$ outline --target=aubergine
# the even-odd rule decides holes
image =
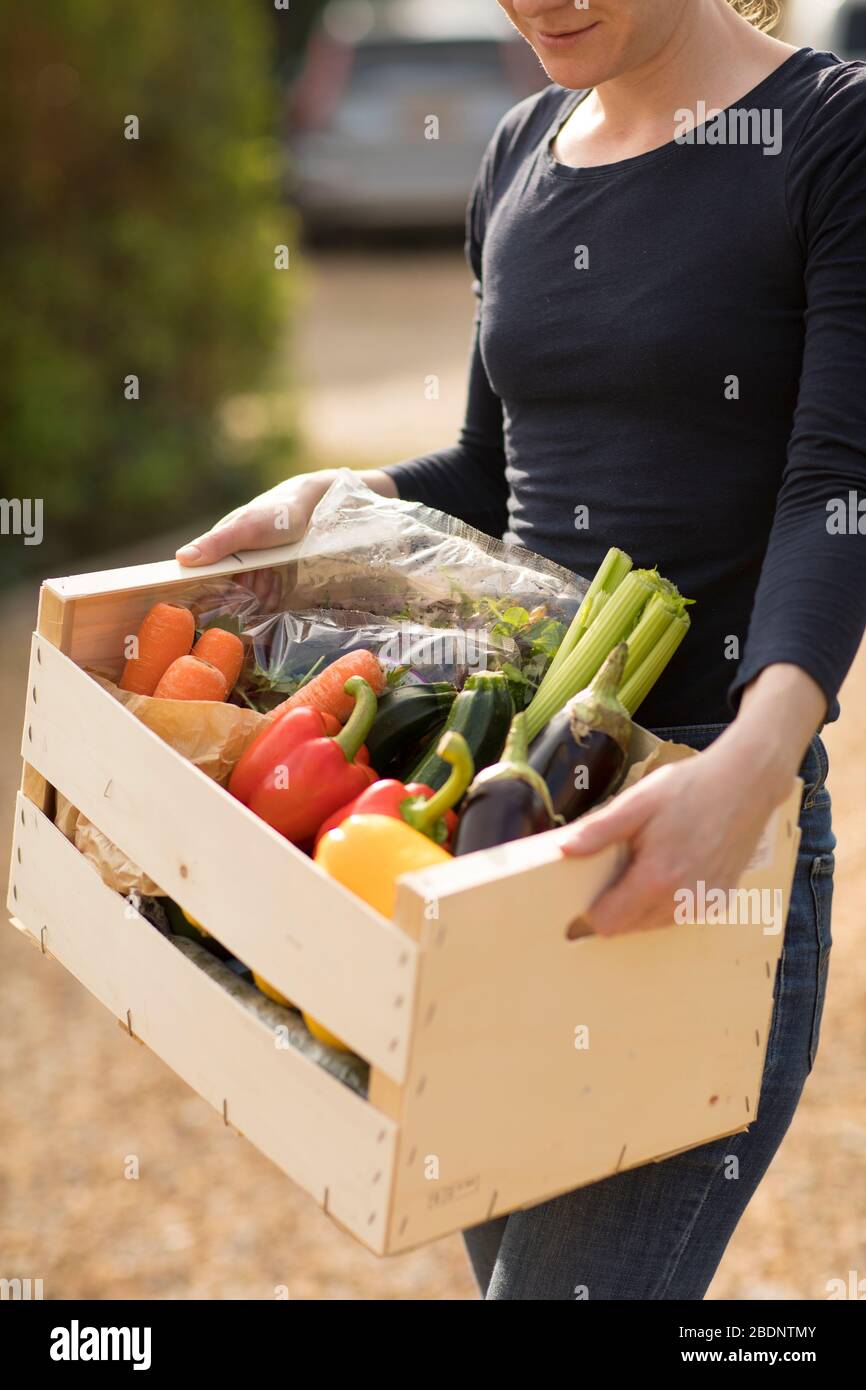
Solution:
[[[375,720],[365,741],[372,766],[381,778],[395,778],[405,780],[403,775],[422,755],[441,732],[457,695],[456,687],[447,682],[402,686],[386,691],[379,701]]]
[[[546,782],[556,814],[569,822],[591,810],[615,791],[623,777],[628,757],[633,726],[629,714],[617,697],[628,654],[627,644],[622,642],[610,653],[589,686],[572,698],[536,738],[529,749],[528,763]]]
[[[547,787],[542,777],[528,765],[525,715],[522,711],[514,717],[500,762],[483,770],[476,776],[467,792],[454,837],[452,851],[456,857],[517,840],[548,830],[558,823]]]

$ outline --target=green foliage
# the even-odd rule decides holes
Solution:
[[[37,570],[225,511],[266,483],[277,456],[288,473],[288,440],[260,439],[240,451],[220,426],[220,407],[228,397],[263,388],[285,323],[287,272],[274,269],[274,245],[292,242],[292,219],[278,201],[277,96],[273,76],[274,19],[267,6],[233,0],[120,4],[113,0],[51,0],[31,6],[5,5],[0,13],[0,200],[5,204],[0,235],[0,449],[3,495],[44,498],[44,544],[27,549],[13,537],[0,537],[0,575],[26,563]],[[140,381],[140,399],[125,399],[125,379],[133,373]],[[125,139],[125,121],[138,117],[139,139]]]

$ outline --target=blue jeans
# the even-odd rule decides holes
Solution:
[[[756,1122],[743,1132],[580,1188],[530,1209],[492,1220],[463,1233],[481,1296],[491,1300],[702,1300],[735,1228],[788,1129],[816,1055],[827,980],[835,839],[831,827],[830,797],[824,785],[828,767],[826,751],[817,735],[812,741],[800,771],[805,785],[800,820],[802,836],[785,935],[774,988],[774,1007]],[[703,749],[724,730],[723,724],[656,730],[659,736]],[[730,1156],[738,1159],[738,1178],[731,1178]]]

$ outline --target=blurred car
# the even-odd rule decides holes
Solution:
[[[787,41],[802,46],[810,46],[820,51],[829,51],[846,60],[866,60],[866,0],[788,0],[782,37]]]
[[[292,103],[288,186],[310,230],[442,228],[462,224],[467,198],[487,142],[504,111],[549,81],[534,55],[491,0],[332,0],[314,29]]]

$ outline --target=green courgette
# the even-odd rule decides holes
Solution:
[[[497,761],[503,749],[514,712],[513,703],[506,676],[500,672],[477,672],[470,677],[452,705],[443,732],[456,731],[466,740],[477,771]],[[451,768],[433,749],[424,755],[407,776],[406,781],[419,782],[436,790],[443,786]]]
[[[457,695],[455,687],[446,681],[405,686],[387,691],[380,699],[375,720],[366,740],[371,765],[382,778],[402,778],[403,772],[415,763],[442,729]]]

